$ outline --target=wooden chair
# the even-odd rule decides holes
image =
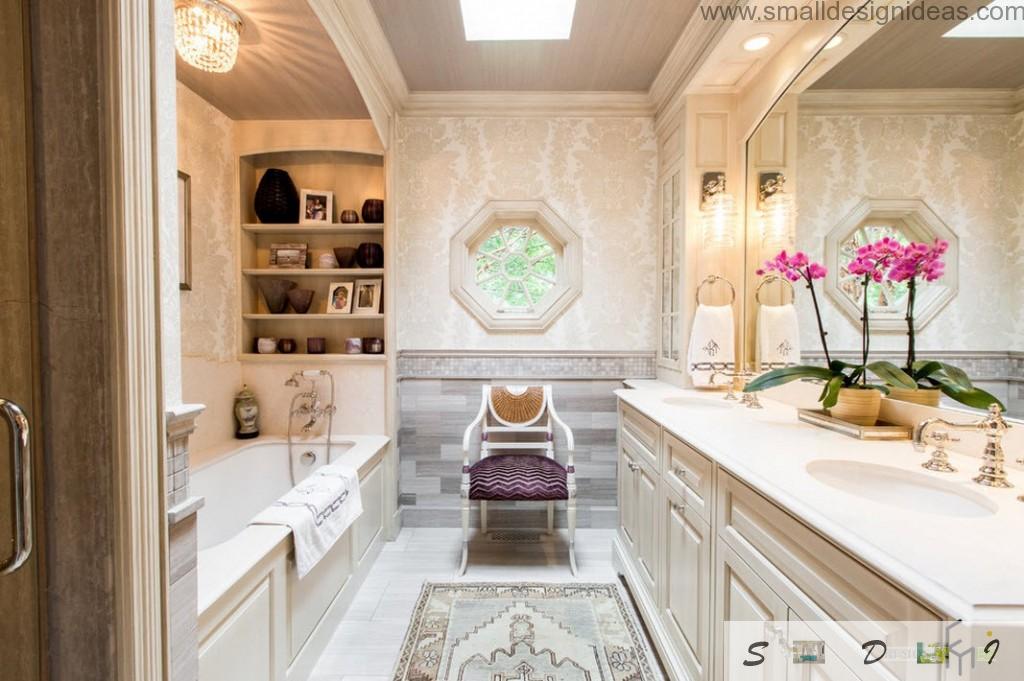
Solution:
[[[553,403],[551,385],[538,386],[483,386],[481,406],[475,418],[465,431],[463,442],[464,456],[461,487],[463,536],[463,553],[459,574],[464,574],[467,568],[470,512],[471,501],[480,501],[481,531],[487,533],[487,505],[489,501],[547,501],[547,533],[552,534],[554,530],[554,501],[566,500],[569,541],[569,557],[572,574],[576,576],[577,570],[574,548],[576,516],[576,489],[573,457],[574,440],[572,431],[558,416]],[[567,442],[567,460],[564,466],[555,459],[554,428],[556,423],[563,432]],[[469,458],[471,435],[477,426],[481,426],[481,443],[479,460],[471,464]]]

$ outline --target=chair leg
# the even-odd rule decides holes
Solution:
[[[486,536],[488,533],[488,502],[485,500],[481,500],[480,503],[481,525],[481,533]]]
[[[576,515],[576,503],[575,499],[571,498],[567,502],[567,519],[569,542],[569,555],[571,572],[574,577],[578,575],[574,543],[575,543]]]
[[[554,501],[547,501],[547,535],[553,535],[554,531]]]
[[[458,573],[459,576],[464,575],[467,569],[468,557],[469,524],[470,514],[470,503],[468,498],[464,497],[462,500],[462,516],[463,538],[463,545],[461,563]]]

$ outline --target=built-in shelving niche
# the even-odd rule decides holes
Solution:
[[[352,337],[384,337],[389,292],[384,289],[380,313],[372,315],[326,315],[327,296],[330,283],[360,279],[384,279],[384,270],[355,268],[322,270],[316,268],[319,256],[341,246],[355,247],[364,242],[384,243],[384,224],[342,224],[338,222],[341,210],[352,209],[358,213],[367,198],[386,198],[384,160],[381,155],[340,150],[311,150],[305,149],[267,152],[241,156],[239,163],[241,263],[240,281],[242,324],[240,358],[247,361],[317,361],[367,363],[385,362],[384,355],[344,355],[345,339]],[[267,168],[281,168],[289,173],[298,191],[305,189],[334,191],[333,215],[330,225],[300,224],[296,214],[296,224],[261,224],[255,215],[253,201],[259,180]],[[307,314],[295,314],[290,307],[285,314],[271,315],[257,285],[263,276],[290,279],[315,292]],[[270,246],[275,243],[306,243],[308,250],[307,270],[274,269],[270,267]],[[296,339],[297,349],[294,354],[259,355],[255,353],[255,339],[265,336]],[[305,355],[307,337],[326,338],[327,354]]]

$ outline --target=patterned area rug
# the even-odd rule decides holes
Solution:
[[[425,584],[411,621],[394,678],[398,681],[663,681],[664,677],[632,608],[624,602],[617,584],[429,583]]]

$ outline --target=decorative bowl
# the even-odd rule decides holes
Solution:
[[[354,210],[351,209],[341,210],[340,217],[340,223],[350,224],[359,223],[359,214]]]
[[[288,300],[297,314],[306,314],[310,307],[314,295],[314,291],[310,289],[301,289],[296,288],[287,292]]]
[[[355,248],[349,247],[338,247],[333,249],[334,255],[337,261],[339,268],[345,269],[354,267],[357,256],[357,252]]]
[[[296,341],[292,338],[282,338],[278,340],[277,348],[280,353],[286,354],[290,354],[295,352],[297,346]]]
[[[384,201],[381,199],[375,199],[371,198],[364,201],[361,211],[363,222],[368,223],[383,223],[384,219]]]
[[[379,268],[383,267],[384,261],[384,254],[383,247],[378,243],[367,242],[359,245],[356,251],[356,261],[360,268]]]
[[[282,279],[268,279],[264,278],[259,280],[259,287],[263,295],[269,310],[272,314],[280,314],[285,312],[289,301],[288,292],[295,288],[298,284],[294,281]]]

